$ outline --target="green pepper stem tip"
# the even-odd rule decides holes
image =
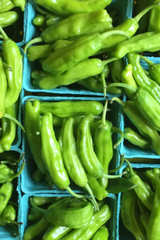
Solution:
[[[6,113],[5,113],[3,117],[8,119],[12,121],[20,127],[23,131],[24,133],[25,131],[25,130],[23,126],[17,119]]]

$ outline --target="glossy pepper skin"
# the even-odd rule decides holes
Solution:
[[[124,129],[124,138],[134,145],[139,147],[141,148],[148,149],[152,148],[152,145],[150,140],[144,137],[136,132],[132,129],[128,127]]]
[[[157,175],[156,173],[155,182],[156,188],[155,193],[155,197],[153,202],[153,206],[151,212],[151,213],[148,224],[147,231],[147,236],[148,240],[159,240],[160,238],[160,229],[157,227],[159,223],[160,217],[160,199],[159,185],[160,183],[160,173],[158,173]]]
[[[5,208],[1,216],[3,220],[6,224],[9,223],[11,223],[15,220],[16,216],[16,211],[14,207],[10,204],[8,204]]]
[[[4,66],[3,68],[2,58],[0,58],[0,70],[1,74],[0,83],[1,88],[0,89],[0,104],[1,102],[0,107],[0,118],[2,118],[2,117],[5,113],[5,96],[7,89],[7,81]]]
[[[92,197],[93,200],[95,205],[95,208],[98,208],[98,206],[95,200],[91,189],[89,186],[87,176],[82,164],[79,158],[76,148],[76,141],[74,135],[74,119],[72,118],[70,118],[65,121],[64,121],[61,129],[61,133],[59,138],[59,142],[62,154],[65,167],[69,176],[75,184],[81,187],[84,187]]]
[[[138,87],[136,82],[134,78],[133,77],[132,68],[133,68],[131,64],[129,64],[125,66],[121,74],[122,83],[124,83],[136,89]],[[129,100],[130,100],[134,99],[132,97],[132,92],[130,91],[131,90],[125,89],[125,91]]]
[[[105,104],[102,116],[102,118],[97,124],[95,127],[93,139],[94,145],[94,150],[98,159],[102,165],[103,167],[103,171],[105,174],[109,174],[108,173],[109,164],[113,156],[113,151],[112,132],[112,124],[110,121],[106,120],[106,116],[108,100],[106,100],[106,104]],[[107,178],[102,177],[98,179],[98,181],[103,188],[106,189],[108,184],[108,178]]]
[[[94,212],[93,216],[88,226],[83,228],[77,229],[74,230],[63,238],[63,240],[68,240],[72,239],[79,240],[88,240],[95,234],[97,230],[109,220],[112,214],[112,210],[111,209],[108,205],[104,204],[100,207],[100,210],[96,212]]]
[[[40,132],[40,102],[37,100],[33,101],[35,102],[26,102],[25,109],[25,116],[24,123],[26,131],[26,135],[27,143],[28,143],[32,154],[38,168],[41,172],[45,174],[47,171],[44,165],[41,155],[40,150],[42,145],[41,140],[41,136],[38,134],[36,133]]]
[[[155,192],[156,187],[155,180],[157,174],[160,173],[160,169],[158,168],[152,168],[154,169],[149,169],[144,172],[145,176],[151,181],[152,186]]]
[[[160,138],[158,133],[151,125],[147,120],[141,113],[136,105],[133,101],[126,101],[124,104],[120,99],[120,101],[117,99],[120,104],[122,105],[124,113],[125,113],[130,120],[136,127],[140,133],[141,134],[145,137],[146,137],[150,140],[152,144],[154,149],[158,155],[160,154],[159,141]],[[116,98],[111,99],[113,100],[116,99]]]
[[[145,118],[146,118],[153,128],[159,131],[160,129],[160,103],[153,97],[152,96],[149,92],[142,88],[139,88],[132,94],[134,103],[138,106],[138,108]]]
[[[44,2],[43,0],[36,0],[35,2],[40,5],[44,7],[52,12],[57,14],[66,16],[79,13],[84,13],[91,12],[96,10],[105,8],[107,6],[111,3],[111,0],[95,0],[83,1],[85,0],[78,2],[80,1],[70,0],[64,0],[59,3],[58,1],[48,0]]]
[[[125,169],[128,174],[125,174],[125,177],[134,184],[137,185],[137,188],[134,188],[135,193],[145,206],[150,210],[152,209],[154,197],[155,197],[155,194],[151,189],[146,182],[143,182],[143,181],[134,171],[131,166],[129,162],[128,163],[129,166],[125,168]]]
[[[149,19],[148,32],[156,31],[160,31],[160,6],[158,5],[154,7],[151,11],[151,13]]]
[[[0,188],[0,203],[1,201],[0,208],[0,215],[1,215],[8,203],[8,202],[10,199],[12,195],[13,191],[13,183],[11,182],[6,182],[2,184]]]
[[[98,115],[102,113],[103,109],[103,105],[101,102],[95,101],[62,101],[58,102],[40,102],[40,113],[43,113],[50,112],[55,115],[59,117],[65,118],[74,117],[80,115],[85,115],[89,113],[91,113],[95,115]]]
[[[107,60],[103,60],[103,61],[97,58],[91,58],[93,59],[88,59],[78,63],[73,67],[64,73],[63,74],[59,74],[53,75],[46,72],[40,71],[32,71],[31,78],[32,76],[32,83],[33,85],[42,89],[53,89],[59,86],[68,85],[90,77],[100,74],[104,70],[104,66],[114,59]],[[77,74],[78,72],[78,76]]]
[[[2,136],[0,140],[0,152],[2,152],[6,150],[10,150],[11,146],[13,143],[16,137],[16,123],[9,119],[5,118],[5,116],[4,116],[1,121],[2,121]],[[18,116],[18,109],[19,103],[18,101],[9,107],[5,109],[5,113],[6,113],[15,118],[16,120]]]
[[[141,222],[140,222],[138,210],[137,197],[134,191],[135,190],[130,190],[123,193],[121,199],[121,216],[124,226],[132,233],[136,240],[146,240],[146,233],[144,228]]]
[[[22,56],[20,50],[15,42],[8,38],[7,36],[1,27],[0,28],[0,32],[2,33],[3,37],[2,50],[5,63],[11,67],[12,71],[6,69],[7,82],[8,86],[5,98],[5,107],[7,108],[13,105],[18,99],[20,92],[22,88],[22,68],[23,70]]]
[[[3,28],[11,25],[17,21],[19,17],[18,13],[15,11],[9,11],[6,13],[7,12],[1,13],[0,14],[0,26]]]
[[[31,62],[41,58],[45,58],[49,56],[53,50],[52,47],[52,45],[50,44],[44,44],[46,45],[41,45],[33,46],[29,47],[29,48],[27,52],[27,57],[30,62],[31,60]]]
[[[72,231],[72,228],[61,226],[50,226],[47,230],[43,235],[42,240],[59,240],[63,237],[65,237],[68,233]]]
[[[70,185],[70,181],[67,173],[64,167],[62,156],[60,151],[60,147],[55,137],[55,135],[52,123],[52,114],[48,112],[43,115],[41,121],[41,126],[40,130],[41,134],[42,147],[41,152],[43,161],[46,167],[49,172],[51,177],[57,186],[57,187],[61,189],[65,189]]]
[[[160,103],[160,86],[154,81],[149,78],[144,72],[142,67],[140,63],[140,55],[133,53],[129,53],[128,55],[127,53],[127,58],[130,64],[132,65],[133,69],[133,75],[135,79],[138,86],[143,88],[147,91]]]
[[[26,0],[11,0],[13,4],[17,7],[20,7],[22,12],[23,11],[24,11],[26,3]]]
[[[107,228],[104,226],[102,226],[102,227],[98,229],[98,230],[95,234],[91,239],[92,240],[108,240],[109,234],[108,228]]]
[[[0,6],[0,12],[5,12],[10,10],[15,7],[13,3],[11,2],[13,1],[7,0],[2,0]]]

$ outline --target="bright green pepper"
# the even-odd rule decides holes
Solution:
[[[156,189],[155,182],[156,173],[157,175],[160,171],[160,169],[158,168],[154,168],[152,169],[146,170],[144,173],[147,178],[151,181],[152,186],[154,190]]]
[[[102,204],[99,211],[95,212],[94,213],[92,218],[88,226],[83,228],[76,229],[72,231],[66,236],[62,239],[65,240],[72,240],[70,239],[79,240],[88,240],[95,234],[97,230],[109,220],[112,214],[112,210],[111,209],[108,205],[104,204]]]
[[[13,223],[16,217],[16,211],[14,207],[10,204],[8,204],[5,208],[1,216],[6,224],[9,223]]]
[[[72,231],[72,228],[60,226],[51,226],[51,228],[50,226],[44,234],[42,240],[59,240],[63,238],[61,237],[65,237],[68,233]]]
[[[2,184],[0,188],[0,215],[1,215],[8,203],[8,202],[10,199],[12,195],[13,191],[13,183],[11,182],[6,182]]]
[[[2,0],[0,4],[0,12],[6,12],[10,10],[16,6],[11,2],[13,1],[7,0]]]
[[[148,240],[159,240],[160,233],[160,229],[157,227],[159,223],[160,217],[160,194],[159,190],[160,178],[160,174],[159,172],[156,176],[155,180],[156,188],[155,195],[152,208],[151,213],[148,224],[147,231],[147,236]]]
[[[27,56],[28,60],[30,61],[34,61],[40,58],[45,58],[49,56],[53,50],[52,49],[52,45],[50,44],[47,44],[43,45],[32,46],[28,49]]]
[[[108,240],[109,234],[108,228],[105,227],[105,226],[101,226],[103,227],[100,227],[93,237],[92,236],[91,240]]]
[[[141,201],[138,197],[137,200],[139,208],[140,213],[139,214],[140,216],[139,217],[141,222],[145,229],[145,231],[147,231],[148,225],[150,214],[150,212]]]
[[[111,0],[84,0],[80,1],[72,0],[64,0],[59,3],[51,0],[46,0],[45,2],[42,0],[35,0],[36,3],[40,5],[54,13],[59,14],[57,15],[62,15],[66,16],[79,13],[86,13],[91,12],[96,10],[105,8],[107,6],[111,3]]]
[[[8,70],[6,70],[6,73],[8,86],[5,98],[5,107],[7,108],[11,106],[18,100],[20,92],[22,88],[22,68],[23,70],[22,56],[20,50],[15,42],[8,38],[7,36],[1,27],[0,28],[0,32],[2,33],[4,40],[2,44],[2,48],[3,56],[5,63],[11,67],[12,71]]]
[[[7,89],[7,81],[5,71],[3,65],[2,58],[0,58],[0,70],[1,74],[0,83],[1,86],[0,91],[0,103],[1,101],[0,108],[0,118],[2,118],[2,117],[5,113],[5,97]]]
[[[17,7],[20,7],[22,12],[23,11],[24,11],[26,3],[26,0],[11,0],[13,4]]]
[[[151,11],[151,13],[149,19],[148,32],[156,31],[160,31],[160,16],[159,18],[160,14],[160,6],[158,5],[159,6],[155,6]],[[158,1],[153,1],[156,2]]]
[[[19,17],[18,13],[15,11],[9,11],[6,13],[7,12],[1,13],[0,14],[0,26],[3,28],[11,25],[17,21]]]
[[[46,19],[44,15],[36,15],[32,21],[32,22],[34,25],[45,29],[46,27]]]
[[[46,26],[48,27],[61,21],[65,18],[64,17],[60,15],[52,14],[46,14]]]

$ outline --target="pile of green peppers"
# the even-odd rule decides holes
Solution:
[[[121,202],[121,219],[125,227],[132,233],[136,240],[140,239],[145,240],[152,240],[159,239],[160,233],[159,228],[156,227],[159,225],[160,219],[160,210],[159,212],[160,204],[160,194],[159,190],[160,178],[160,168],[138,169],[132,169],[130,163],[124,170],[128,172],[125,176],[128,180],[137,185],[137,188],[122,193]]]
[[[6,29],[7,33],[11,36],[12,40],[18,41],[16,40],[20,38],[19,37],[18,35],[21,33],[19,32],[21,27],[23,27],[21,23],[22,21],[22,16],[25,9],[26,4],[26,0],[1,0],[0,5],[0,25],[1,27]],[[3,36],[0,37],[1,38],[3,38]],[[12,34],[9,33],[12,32]],[[23,35],[23,32],[22,33]]]
[[[22,124],[18,121],[19,107],[19,100],[20,94],[22,87],[22,74],[23,66],[22,55],[16,43],[8,37],[2,28],[0,26],[0,31],[3,36],[2,48],[2,52],[0,56],[0,76],[1,74],[0,81],[0,153],[10,150],[13,143],[16,138],[17,132],[16,125],[18,125],[24,130]]]
[[[80,240],[96,240],[105,239],[107,240],[109,236],[109,232],[106,224],[112,215],[112,210],[110,206],[104,201],[98,203],[99,207],[99,211],[95,211],[92,204],[90,203],[89,199],[82,199],[77,201],[77,198],[71,197],[44,197],[34,196],[30,198],[30,208],[28,214],[28,225],[25,229],[23,239],[26,240],[38,239],[49,240],[56,240],[60,239],[67,240],[75,239]],[[41,205],[43,208],[42,210]]]
[[[107,10],[112,0],[90,1],[78,1],[72,0],[71,2],[61,1],[61,3],[50,1],[45,2],[40,0],[35,0],[34,5],[38,12],[37,16],[33,20],[33,24],[43,30],[40,37],[31,40],[25,47],[29,61],[38,61],[37,69],[31,72],[32,84],[36,87],[44,89],[53,89],[62,86],[77,83],[92,91],[103,92],[106,97],[106,86],[108,93],[121,94],[122,90],[118,87],[108,87],[109,82],[121,82],[121,73],[123,69],[122,59],[127,53],[137,51],[141,52],[145,50],[153,52],[156,48],[160,48],[158,39],[160,34],[156,32],[135,35],[139,27],[139,20],[150,10],[160,6],[159,0],[145,8],[133,18],[127,19],[117,26],[113,26],[113,20]],[[29,46],[35,43],[42,43],[35,46]],[[150,49],[147,42],[152,42]],[[108,81],[109,72],[112,80]],[[154,47],[153,40],[155,44]]]
[[[9,226],[15,228],[13,229],[14,235],[18,234],[18,230],[17,226],[22,223],[20,223],[16,221],[18,208],[17,202],[19,202],[15,198],[15,185],[18,185],[15,181],[17,177],[21,174],[23,170],[25,165],[25,161],[23,159],[23,163],[22,163],[20,168],[17,172],[18,166],[19,162],[20,163],[24,156],[24,154],[17,159],[17,152],[12,151],[8,151],[0,154],[0,226]]]
[[[123,133],[117,128],[112,126],[112,122],[106,119],[108,99],[103,107],[103,102],[93,101],[70,101],[50,102],[40,101],[37,99],[28,100],[25,105],[25,117],[24,122],[27,141],[37,167],[34,173],[33,171],[32,178],[36,181],[40,181],[45,177],[50,187],[56,186],[61,190],[67,190],[73,195],[79,198],[84,197],[73,192],[70,187],[70,180],[78,186],[88,192],[92,197],[95,203],[94,197],[101,201],[109,194],[106,189],[108,185],[108,179],[120,178],[120,175],[108,175],[109,165],[113,157],[113,151],[120,143],[123,138]],[[120,133],[120,137],[117,142],[113,145],[112,134],[117,132]]]

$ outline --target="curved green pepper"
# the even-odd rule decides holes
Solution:
[[[13,4],[17,7],[20,7],[22,12],[23,11],[24,11],[26,3],[26,0],[11,0]]]
[[[8,203],[8,202],[10,199],[12,195],[13,191],[13,183],[11,182],[6,182],[2,184],[0,188],[0,215],[1,215]]]
[[[0,70],[1,74],[0,83],[1,86],[0,91],[0,104],[1,102],[0,107],[0,118],[2,118],[2,117],[5,113],[5,97],[7,89],[7,81],[5,71],[3,65],[2,58],[0,58]]]
[[[42,240],[59,240],[63,238],[61,237],[65,237],[68,233],[72,231],[72,228],[60,226],[51,226],[51,228],[50,226],[44,234]]]
[[[6,12],[10,10],[16,6],[11,2],[13,1],[10,0],[2,0],[0,4],[0,12]]]
[[[19,17],[18,13],[15,11],[9,11],[6,13],[7,12],[1,13],[0,14],[0,26],[3,28],[11,25],[17,21]]]
[[[160,14],[160,6],[158,5],[159,6],[155,6],[151,11],[151,13],[149,19],[148,32],[156,31],[160,31],[160,16],[159,18]]]
[[[93,237],[92,236],[91,240],[108,240],[109,234],[108,228],[105,227],[105,226],[101,226],[103,227],[100,227]]]

